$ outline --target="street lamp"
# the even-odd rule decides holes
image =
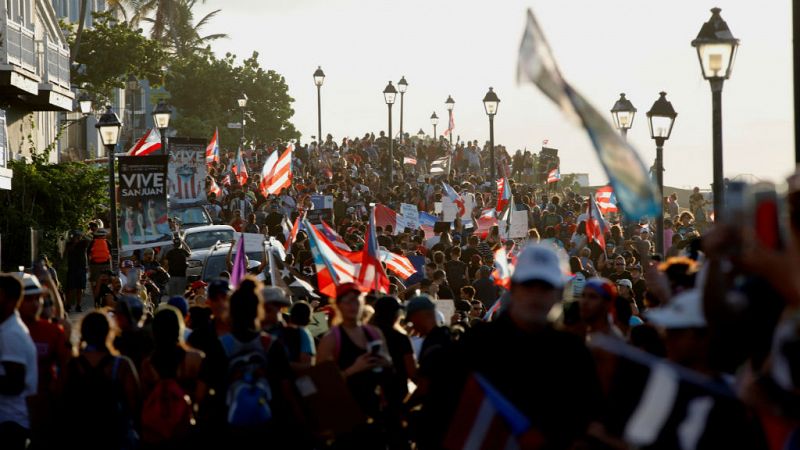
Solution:
[[[92,101],[90,97],[87,92],[82,92],[78,98],[78,104],[80,113],[85,116],[89,115],[92,111]]]
[[[383,93],[388,109],[388,126],[389,148],[389,179],[390,183],[393,182],[393,146],[392,123],[392,106],[395,102],[397,91],[395,87],[393,86],[390,80]]]
[[[172,111],[163,99],[159,101],[157,106],[152,113],[153,118],[156,128],[158,128],[161,135],[161,139],[162,155],[168,155],[167,150],[167,139],[166,134],[169,124]]]
[[[637,109],[632,104],[625,96],[625,93],[621,93],[619,98],[611,109],[611,112],[615,127],[620,131],[624,139],[627,140],[627,132],[632,126]]]
[[[322,142],[321,123],[321,88],[324,82],[325,75],[320,66],[318,66],[313,75],[314,83],[317,88],[318,106],[318,138],[320,142]]]
[[[112,270],[116,272],[118,268],[119,243],[118,238],[118,228],[116,206],[116,197],[115,174],[114,166],[115,160],[114,151],[119,139],[120,133],[122,126],[118,116],[113,112],[110,105],[108,105],[106,111],[100,118],[95,126],[98,129],[102,143],[106,147],[108,158],[109,180],[111,241],[112,239],[111,252]]]
[[[722,126],[721,96],[724,80],[729,78],[733,65],[739,40],[734,38],[727,24],[720,16],[721,8],[711,8],[712,15],[708,22],[704,23],[696,38],[690,44],[696,48],[704,79],[710,82],[712,94],[713,150],[713,189],[715,217],[719,217],[724,200],[723,171]]]
[[[400,142],[403,143],[404,141],[403,112],[404,114],[404,94],[407,90],[408,84],[403,75],[398,83],[397,88],[401,98],[401,104],[400,109],[401,107],[400,120]]]
[[[247,105],[248,99],[247,94],[243,93],[241,98],[238,99],[237,102],[242,112],[241,143],[242,150],[244,150],[245,136],[245,109]]]
[[[421,127],[417,134],[417,136],[420,142],[421,142],[424,140],[425,136],[425,134]]]
[[[430,117],[431,123],[433,126],[433,137],[434,141],[438,140],[437,132],[436,129],[439,119],[435,112],[435,110]]]
[[[450,130],[450,126],[453,122],[453,111],[455,102],[449,94],[445,103],[447,109],[449,113],[449,119],[448,130],[450,142],[450,146],[452,149],[453,143],[452,134],[452,130]]]
[[[647,115],[651,138],[655,140],[657,149],[656,163],[655,167],[660,205],[656,225],[656,248],[658,253],[664,254],[664,233],[663,224],[664,220],[663,187],[663,146],[665,141],[669,139],[677,114],[671,104],[666,98],[666,92],[662,91],[658,100],[656,100],[651,108],[646,114]]]
[[[494,150],[494,137],[493,122],[499,106],[500,101],[492,87],[491,86],[483,99],[483,101],[486,113],[489,117],[490,131],[490,172],[492,180],[496,180],[495,175],[495,167],[496,169]]]

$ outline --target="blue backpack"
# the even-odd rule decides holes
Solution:
[[[270,406],[272,394],[269,382],[266,376],[267,360],[267,355],[273,341],[269,335],[263,334],[249,342],[243,343],[239,341],[231,334],[226,334],[219,339],[229,359],[228,370],[228,387],[226,401],[228,409],[227,420],[229,424],[235,427],[250,427],[264,425],[272,420],[272,410]]]

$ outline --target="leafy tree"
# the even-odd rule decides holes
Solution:
[[[159,85],[163,79],[163,67],[168,61],[168,55],[160,41],[149,39],[143,35],[140,29],[132,29],[124,22],[117,21],[109,12],[94,14],[94,28],[82,31],[82,51],[77,56],[72,75],[73,84],[80,86],[99,100],[110,98],[113,88],[123,88],[128,75],[133,74],[139,79],[148,79],[152,85]],[[69,33],[70,25],[63,25],[67,27],[68,39],[73,43],[77,38],[77,33]]]
[[[260,68],[257,52],[237,66],[234,55],[228,54],[223,58],[218,58],[207,50],[195,55],[176,59],[167,75],[166,86],[171,95],[170,101],[176,111],[170,124],[183,136],[209,138],[213,133],[215,126],[219,128],[222,148],[234,149],[240,141],[240,130],[227,129],[224,124],[241,121],[241,111],[236,103],[243,93],[249,98],[246,110],[246,138],[248,142],[258,145],[269,143],[275,139],[286,140],[299,138],[299,134],[290,121],[294,111],[291,106],[294,99],[288,95],[288,87],[283,76],[273,71]]]
[[[227,38],[228,34],[214,34],[203,36],[200,33],[201,29],[207,25],[211,19],[215,17],[221,10],[219,9],[212,11],[199,20],[197,24],[193,24],[194,16],[192,11],[198,0],[180,0],[176,7],[175,16],[171,22],[166,24],[166,29],[164,33],[165,40],[170,51],[174,54],[180,57],[187,57],[207,49],[210,42],[220,39]],[[155,25],[155,19],[145,19],[145,20]]]
[[[71,229],[84,229],[87,221],[93,218],[108,200],[108,181],[106,169],[80,163],[66,163],[54,165],[43,164],[40,159],[35,159],[31,164],[21,161],[9,161],[9,168],[14,171],[11,190],[0,192],[0,233],[2,237],[2,262],[6,268],[29,264],[29,228],[41,230],[40,252],[48,254],[53,259],[58,260],[58,238]]]

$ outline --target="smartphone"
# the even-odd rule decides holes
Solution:
[[[370,354],[374,356],[378,356],[380,354],[382,345],[381,341],[370,341],[367,345],[367,349]]]
[[[782,249],[784,244],[782,234],[782,230],[780,218],[780,209],[776,192],[775,187],[772,183],[763,182],[753,186],[753,217],[755,234],[759,243],[765,247],[774,250],[778,250]]]
[[[735,234],[735,240],[729,248],[728,254],[735,255],[740,254],[741,248],[741,243],[744,236],[744,224],[750,222],[747,220],[748,212],[752,211],[750,194],[747,183],[737,181],[730,181],[727,186],[724,199],[725,203],[725,208],[722,213],[722,222],[733,229]]]

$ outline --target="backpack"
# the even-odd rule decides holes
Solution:
[[[228,371],[228,387],[226,401],[228,407],[227,422],[234,427],[250,427],[268,424],[272,418],[272,410],[270,406],[272,395],[270,384],[266,377],[267,354],[273,342],[272,338],[268,335],[264,334],[246,343],[239,342],[232,334],[227,334],[219,338],[226,354],[229,358]]]
[[[108,244],[106,239],[93,239],[90,244],[89,251],[89,259],[90,263],[95,264],[104,264],[110,261],[111,256]]]
[[[142,407],[142,419],[141,423],[142,435],[142,440],[149,443],[155,443],[168,441],[174,438],[184,437],[188,435],[194,423],[192,404],[189,396],[174,378],[161,378],[155,385],[144,401]]]

